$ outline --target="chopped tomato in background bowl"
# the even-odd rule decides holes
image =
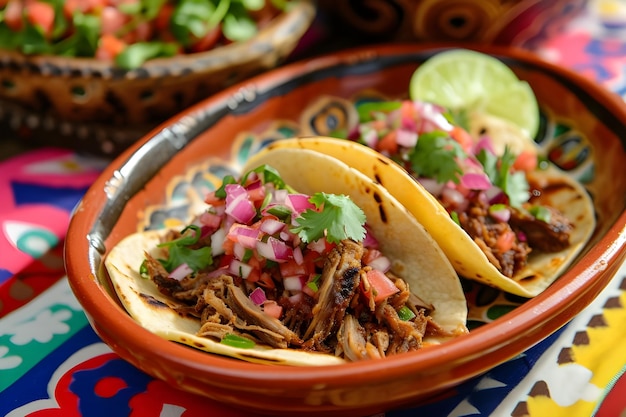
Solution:
[[[0,78],[0,104],[3,108],[0,118],[26,139],[45,144],[65,146],[104,155],[115,155],[164,120],[200,100],[230,85],[282,63],[295,48],[315,18],[316,6],[309,0],[84,0],[0,0]]]

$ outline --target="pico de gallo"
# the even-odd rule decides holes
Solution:
[[[367,226],[364,212],[347,196],[319,192],[312,195],[297,193],[285,184],[279,173],[270,166],[262,165],[246,174],[238,181],[233,177],[226,177],[221,187],[208,194],[206,201],[209,208],[180,232],[170,232],[159,245],[167,255],[157,260],[147,253],[140,270],[141,277],[153,280],[161,293],[183,303],[179,313],[197,316],[202,324],[197,336],[218,338],[223,344],[239,347],[253,347],[258,340],[277,348],[295,348],[338,355],[353,360],[376,357],[420,348],[425,334],[447,334],[428,316],[434,307],[410,293],[408,284],[391,272],[391,260],[379,250],[378,242]],[[388,336],[369,346],[359,330]]]
[[[16,50],[28,55],[55,55],[73,57],[88,57],[111,62],[124,69],[134,69],[150,59],[206,51],[221,45],[250,39],[273,17],[284,10],[290,0],[68,0],[2,0],[0,4],[0,48]]]
[[[504,152],[496,152],[497,146],[487,130],[474,138],[459,120],[467,120],[467,115],[453,115],[443,107],[427,102],[405,100],[401,101],[367,102],[358,106],[359,124],[347,134],[348,139],[360,142],[392,158],[410,172],[448,211],[452,219],[467,232],[495,266],[506,276],[512,277],[527,264],[528,256],[533,249],[549,252],[556,252],[568,247],[572,223],[554,208],[533,203],[533,195],[541,192],[537,184],[528,183],[528,173],[541,168],[545,162],[540,159],[536,150],[524,150],[517,153],[504,146]]]

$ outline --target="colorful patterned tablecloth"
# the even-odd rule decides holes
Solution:
[[[163,382],[152,378],[121,359],[93,332],[64,275],[62,255],[63,242],[72,209],[108,161],[83,157],[69,150],[48,148],[29,152],[0,163],[0,360],[0,416],[224,416],[241,417],[249,415],[200,397],[173,389]],[[436,401],[406,410],[389,411],[386,417],[425,416],[592,416],[603,417],[626,416],[626,268],[625,264],[596,300],[561,330],[522,354],[486,373],[462,384]],[[599,0],[590,2],[589,11],[572,22],[565,32],[544,42],[537,52],[548,59],[580,72],[626,98],[626,0]]]

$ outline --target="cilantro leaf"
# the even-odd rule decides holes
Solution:
[[[194,225],[190,225],[183,229],[181,237],[177,239],[159,244],[158,247],[167,247],[169,252],[168,258],[159,260],[167,271],[171,272],[177,267],[183,264],[187,264],[192,270],[196,272],[205,268],[213,263],[211,248],[207,246],[196,249],[189,247],[195,245],[198,241],[200,237],[200,228]],[[192,230],[194,234],[186,234],[187,230]]]
[[[366,231],[364,226],[366,219],[364,212],[347,196],[322,193],[316,193],[309,200],[319,210],[308,209],[294,220],[299,225],[291,230],[305,242],[313,242],[325,236],[328,242],[337,243],[344,239],[352,239],[356,241],[364,240]]]
[[[120,53],[116,56],[115,61],[116,65],[124,69],[130,70],[138,67],[148,60],[159,57],[170,57],[176,55],[178,48],[175,43],[161,42],[156,42],[139,42],[129,45]]]
[[[438,183],[444,183],[448,181],[459,183],[459,176],[463,173],[457,162],[457,158],[464,158],[466,155],[458,142],[451,138],[444,131],[434,131],[420,135],[416,145],[411,151],[409,155],[409,160],[413,171],[418,176],[436,179]]]
[[[493,184],[500,188],[507,196],[512,207],[519,207],[529,199],[529,186],[524,173],[520,171],[514,172],[511,170],[516,159],[516,155],[512,153],[508,147],[505,147],[504,154],[499,158],[487,150],[483,149],[477,154],[477,159],[483,166],[485,172]]]
[[[288,188],[286,184],[282,178],[277,170],[270,165],[264,164],[252,170],[247,174],[242,179],[241,183],[244,183],[248,175],[252,172],[257,173],[263,182],[265,184],[269,183],[273,183],[276,189],[284,189]]]
[[[360,123],[365,123],[374,120],[374,114],[379,112],[388,113],[401,107],[402,103],[401,101],[368,101],[357,104],[356,108],[359,116]]]

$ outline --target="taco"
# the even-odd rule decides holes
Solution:
[[[317,152],[286,149],[253,157],[240,180],[226,176],[221,187],[207,196],[208,208],[183,230],[152,231],[130,235],[113,247],[104,262],[119,298],[131,316],[145,328],[167,339],[209,352],[258,363],[292,365],[326,365],[386,356],[419,349],[466,333],[467,306],[461,284],[453,268],[439,247],[413,216],[384,189],[359,172],[336,160]]]
[[[320,137],[300,138],[275,141],[264,152],[290,148],[313,150],[338,159],[363,173],[384,187],[409,210],[434,238],[448,257],[459,275],[522,297],[534,297],[547,288],[567,267],[579,253],[591,236],[595,227],[593,203],[583,186],[552,166],[537,168],[537,149],[528,138],[517,136],[519,131],[503,126],[501,120],[481,117],[473,127],[483,135],[475,139],[459,126],[430,124],[431,129],[403,145],[397,143],[390,148],[376,150],[357,141]],[[440,113],[437,123],[449,124]],[[422,141],[423,151],[414,141]],[[493,137],[487,135],[493,125]],[[452,135],[463,136],[458,141]],[[512,153],[511,149],[519,150],[519,154]],[[527,164],[519,169],[516,164]]]

